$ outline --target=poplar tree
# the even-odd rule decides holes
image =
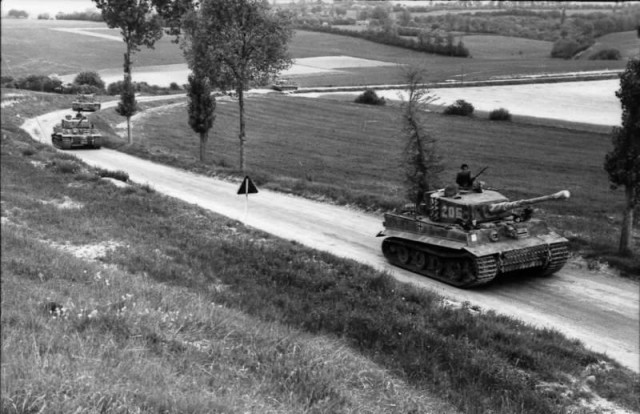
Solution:
[[[408,199],[417,206],[415,211],[419,211],[419,206],[424,200],[424,193],[438,188],[439,180],[439,175],[444,169],[441,162],[442,159],[437,150],[437,140],[429,130],[423,117],[426,111],[426,106],[438,98],[433,96],[422,86],[424,73],[423,69],[409,68],[405,75],[408,88],[408,99],[402,103],[402,134],[406,140],[406,145],[404,153],[405,179]]]
[[[619,253],[625,255],[632,255],[632,231],[634,219],[634,211],[640,204],[640,59],[630,59],[624,72],[620,74],[620,88],[615,95],[620,99],[622,110],[622,126],[613,128],[611,137],[613,148],[605,157],[604,167],[608,174],[610,182],[613,188],[624,187],[625,193],[625,201],[619,246]]]
[[[137,111],[137,106],[135,100],[135,93],[131,77],[131,55],[140,49],[141,45],[153,49],[154,43],[162,37],[162,24],[160,16],[152,12],[153,5],[151,0],[93,0],[109,28],[118,28],[126,46],[126,51],[124,55],[124,81],[120,104],[116,110],[121,115],[127,117],[128,143],[132,142],[130,119]]]

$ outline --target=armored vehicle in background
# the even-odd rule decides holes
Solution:
[[[94,94],[80,94],[76,96],[76,99],[72,103],[72,110],[77,111],[81,111],[92,112],[100,110],[101,106],[100,102],[96,101]]]
[[[568,241],[549,229],[543,221],[532,218],[533,209],[526,206],[550,200],[561,200],[569,197],[569,191],[563,191],[550,195],[535,198],[511,201],[495,190],[459,191],[456,186],[426,194],[428,200],[416,210],[384,214],[384,230],[377,235],[386,237],[382,243],[382,252],[390,263],[437,280],[456,286],[465,288],[486,284],[499,275],[506,274],[514,275],[523,271],[531,271],[549,276],[563,267],[568,258]]]
[[[282,92],[294,91],[298,89],[298,84],[288,79],[277,79],[272,85],[272,89]]]
[[[100,133],[88,119],[79,112],[74,119],[71,115],[68,115],[58,124],[54,126],[52,136],[52,142],[55,147],[63,149],[70,149],[76,147],[85,147],[100,148],[102,137]]]

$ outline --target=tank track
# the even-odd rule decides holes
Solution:
[[[550,275],[561,269],[567,261],[569,256],[568,243],[564,242],[565,243],[554,243],[549,246],[549,260],[546,266],[543,270],[543,275],[546,276]]]
[[[476,257],[466,252],[434,247],[406,240],[391,237],[382,241],[382,251],[388,261],[394,265],[411,271],[458,287],[465,288],[486,284],[495,278],[498,273],[498,267],[495,257],[491,255],[480,257]]]

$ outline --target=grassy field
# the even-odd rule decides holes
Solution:
[[[406,203],[402,179],[402,153],[404,144],[399,134],[399,107],[371,107],[348,102],[270,94],[249,96],[247,103],[247,163],[249,171],[262,186],[312,197],[329,198],[340,204],[355,204],[362,208],[387,210]],[[540,210],[554,226],[587,255],[597,254],[621,266],[628,274],[637,274],[640,268],[637,257],[628,260],[615,258],[623,200],[622,192],[611,191],[601,163],[611,144],[608,134],[535,124],[491,122],[486,119],[447,116],[430,112],[425,118],[432,134],[437,138],[446,169],[441,177],[443,186],[452,180],[459,165],[467,161],[475,171],[486,165],[490,167],[483,178],[489,186],[498,188],[511,198],[529,198],[566,189],[573,195],[566,203],[540,205]],[[193,170],[221,175],[238,174],[237,103],[228,99],[218,103],[215,122],[209,143],[209,164],[198,163],[198,138],[187,125],[186,104],[151,110],[134,122],[135,146],[127,147],[122,139],[113,134],[108,145],[143,157]],[[99,113],[97,121],[104,131],[122,120],[113,112]]]
[[[2,354],[2,413],[52,412],[279,413],[459,413],[598,413],[603,401],[639,411],[640,377],[602,355],[585,350],[580,344],[550,330],[538,330],[491,312],[483,313],[468,305],[451,307],[434,294],[399,284],[368,267],[251,230],[234,221],[156,193],[142,185],[115,186],[72,156],[32,142],[18,126],[23,111],[46,112],[69,104],[30,93],[28,98],[2,109],[1,173],[2,195]]]
[[[465,59],[431,55],[382,45],[359,39],[322,33],[297,31],[290,45],[290,50],[293,58],[343,55],[389,62],[396,62],[402,65],[421,65],[427,69],[428,76],[427,81],[444,81],[465,72],[465,80],[482,80],[494,76],[555,72],[623,68],[625,63],[621,61],[592,61],[553,59],[542,56],[542,46],[538,43],[504,38],[493,53],[478,39],[470,36],[469,41],[477,46],[479,55],[470,47],[473,58]],[[121,67],[124,50],[122,42],[52,30],[57,27],[90,27],[99,32],[118,36],[118,30],[108,30],[103,24],[86,22],[22,20],[2,19],[2,74],[17,77],[33,74],[72,74],[77,72]],[[345,69],[338,74],[297,77],[296,81],[302,86],[331,86],[387,84],[404,82],[402,67],[368,68]],[[165,36],[156,45],[154,50],[143,49],[134,55],[134,69],[145,66],[184,63],[184,59],[178,46],[171,42],[172,38]]]

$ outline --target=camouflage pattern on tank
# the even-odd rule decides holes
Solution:
[[[65,116],[58,124],[54,126],[53,131],[51,136],[53,145],[58,148],[65,149],[69,149],[77,147],[83,147],[100,148],[102,143],[102,136],[90,121],[80,113],[75,118],[70,115]]]
[[[100,110],[101,106],[101,103],[97,101],[94,94],[80,94],[76,96],[76,99],[72,103],[72,110],[77,111],[92,112]]]
[[[384,214],[384,230],[378,234],[385,237],[382,243],[382,250],[385,256],[392,264],[459,287],[470,287],[485,284],[502,274],[515,275],[521,272],[533,272],[549,276],[563,267],[568,258],[568,241],[551,230],[544,221],[532,218],[533,209],[527,206],[551,200],[561,200],[569,197],[569,191],[561,191],[552,195],[515,201],[510,201],[497,191],[489,190],[448,192],[443,189],[427,194],[427,202],[416,210]]]

